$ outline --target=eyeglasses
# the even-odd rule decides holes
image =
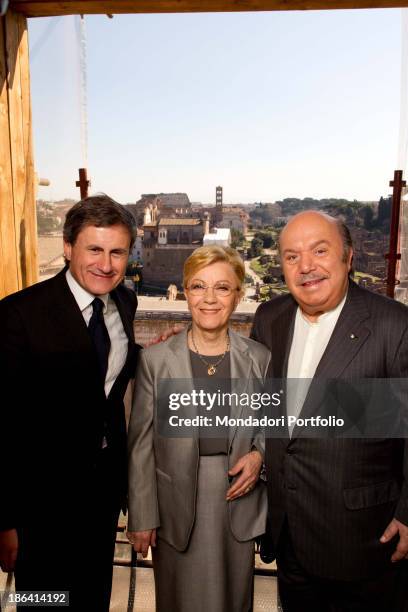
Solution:
[[[196,296],[204,296],[208,289],[213,289],[214,293],[216,297],[226,297],[230,295],[235,291],[238,291],[238,288],[232,288],[229,284],[223,283],[217,283],[214,285],[207,285],[201,282],[193,282],[187,289],[191,295]]]

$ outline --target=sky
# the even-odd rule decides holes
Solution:
[[[192,202],[214,203],[216,185],[223,185],[224,203],[271,202],[287,197],[334,197],[373,201],[390,193],[389,182],[398,163],[398,144],[400,129],[401,49],[401,9],[372,10],[144,15],[86,16],[86,104],[81,86],[79,17],[29,19],[29,32],[35,163],[37,175],[51,180],[51,186],[38,188],[39,199],[80,198],[75,183],[79,167],[86,165],[91,179],[91,193],[103,191],[122,203],[137,201],[142,193],[186,192]],[[85,105],[87,120],[80,117]]]

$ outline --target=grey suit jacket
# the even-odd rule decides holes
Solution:
[[[408,525],[408,452],[406,440],[400,439],[308,439],[302,436],[302,431],[296,428],[291,439],[267,439],[265,457],[267,472],[271,538],[277,547],[283,523],[287,519],[298,561],[312,575],[341,580],[363,580],[385,571],[390,564],[390,557],[396,545],[395,539],[387,546],[378,541],[393,516]],[[322,381],[330,379],[408,378],[408,309],[400,303],[362,289],[351,281],[346,301],[326,349],[319,363],[300,416],[318,415],[319,405],[315,400]],[[280,379],[286,376],[297,304],[290,294],[261,305],[256,313],[252,336],[261,341],[271,350],[272,356],[269,376]]]
[[[166,341],[142,351],[136,376],[135,391],[128,432],[129,466],[129,531],[139,531],[158,528],[158,535],[181,552],[187,548],[195,517],[197,477],[199,461],[199,447],[197,438],[173,438],[160,436],[157,431],[157,417],[155,407],[159,379],[193,379],[186,330]],[[231,531],[239,542],[249,540],[263,533],[265,529],[267,509],[265,483],[259,480],[257,486],[247,495],[228,503]],[[240,379],[247,393],[251,392],[251,379],[263,380],[267,372],[270,356],[269,351],[258,342],[242,337],[230,330],[230,349],[231,379]],[[262,432],[254,432],[254,436],[241,436],[235,427],[229,431],[229,467],[233,466],[240,457],[247,453],[255,446],[262,451],[264,445]],[[250,407],[234,407],[230,416],[239,417],[249,416]]]

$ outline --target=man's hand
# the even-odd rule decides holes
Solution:
[[[391,562],[396,562],[408,557],[408,526],[407,526],[394,518],[389,524],[380,539],[381,543],[386,543],[392,539],[395,535],[399,534],[399,541],[397,546],[391,558]]]
[[[0,567],[3,572],[12,572],[14,569],[17,556],[18,548],[18,537],[16,529],[10,529],[8,530],[0,531]]]
[[[157,344],[166,340],[173,335],[176,335],[182,331],[183,331],[184,327],[176,325],[166,330],[159,336],[158,336],[145,345],[145,349],[152,345]]]
[[[258,479],[263,460],[261,454],[258,450],[254,450],[240,458],[233,467],[229,471],[229,476],[235,476],[241,472],[241,474],[233,485],[227,492],[226,501],[231,501],[250,492],[254,487]]]
[[[132,532],[127,532],[128,541],[133,545],[133,549],[137,552],[142,553],[143,558],[146,558],[148,552],[149,546],[154,547],[156,546],[156,529],[151,530]]]

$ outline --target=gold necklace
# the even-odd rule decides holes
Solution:
[[[191,337],[192,343],[196,352],[196,353],[200,359],[207,367],[207,372],[209,376],[213,376],[216,372],[216,370],[217,366],[221,363],[229,349],[229,337],[227,333],[227,339],[226,350],[217,362],[212,364],[207,361],[203,358],[199,352],[193,337],[193,331],[191,328]]]

